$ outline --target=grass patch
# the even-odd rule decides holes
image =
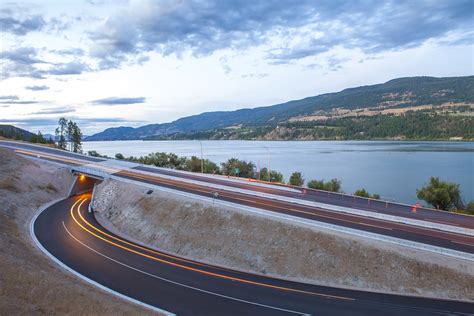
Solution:
[[[37,187],[43,190],[45,190],[51,192],[58,192],[58,189],[51,183],[49,183],[45,185],[38,185]]]
[[[0,180],[0,189],[3,189],[8,190],[12,192],[18,192],[20,191],[18,187],[14,184],[14,181],[12,176],[8,176],[3,179]]]

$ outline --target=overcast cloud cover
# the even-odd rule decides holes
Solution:
[[[62,115],[78,120],[86,135],[113,126],[126,125],[135,126],[168,121],[184,116],[212,110],[228,110],[272,104],[355,86],[384,82],[396,77],[421,75],[442,76],[473,75],[474,0],[423,1],[253,0],[214,1],[179,0],[61,1],[45,0],[30,2],[1,2],[0,9],[1,49],[0,54],[0,122],[11,122],[33,131],[53,132],[55,120]]]

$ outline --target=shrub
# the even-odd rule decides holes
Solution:
[[[355,191],[354,195],[357,196],[368,198],[376,199],[380,199],[380,195],[378,194],[374,194],[372,195],[363,188]]]
[[[289,184],[295,186],[302,186],[304,183],[304,179],[302,176],[301,172],[293,172],[289,180]]]
[[[307,183],[307,187],[314,189],[322,190],[334,192],[340,192],[341,188],[341,181],[335,178],[327,182],[324,182],[324,180],[312,180]]]
[[[430,177],[429,184],[421,188],[417,189],[417,197],[425,201],[434,207],[438,209],[450,211],[456,209],[463,209],[464,207],[461,197],[459,186],[459,184],[452,183],[443,181],[436,177]]]

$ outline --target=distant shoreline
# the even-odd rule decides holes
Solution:
[[[285,142],[287,141],[292,142],[296,141],[305,142],[311,142],[315,141],[326,142],[368,142],[372,141],[397,142],[433,142],[466,143],[474,143],[474,139],[462,139],[458,140],[448,139],[391,139],[383,138],[381,139],[347,139],[343,140],[331,139],[290,139],[286,140],[278,139],[178,139],[180,140],[172,139],[127,139],[117,140],[119,139],[111,140],[81,140],[84,142],[102,142],[125,141],[143,141],[148,142],[153,141],[157,142],[162,141],[172,141],[176,142],[187,141],[245,141],[251,142],[255,141],[270,142]]]

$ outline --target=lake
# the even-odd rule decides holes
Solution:
[[[257,167],[268,166],[284,174],[286,182],[293,171],[301,171],[306,180],[338,178],[342,183],[343,192],[351,193],[360,188],[364,188],[371,193],[378,193],[385,199],[398,201],[411,204],[416,202],[416,189],[427,183],[430,176],[437,176],[442,179],[460,184],[465,201],[474,200],[474,143],[462,142],[363,141],[202,141],[204,158],[220,163],[232,157],[253,161]],[[127,156],[141,156],[153,152],[171,152],[183,156],[200,156],[200,141],[106,141],[102,142],[83,142],[84,153],[90,150],[113,157],[117,152]]]

